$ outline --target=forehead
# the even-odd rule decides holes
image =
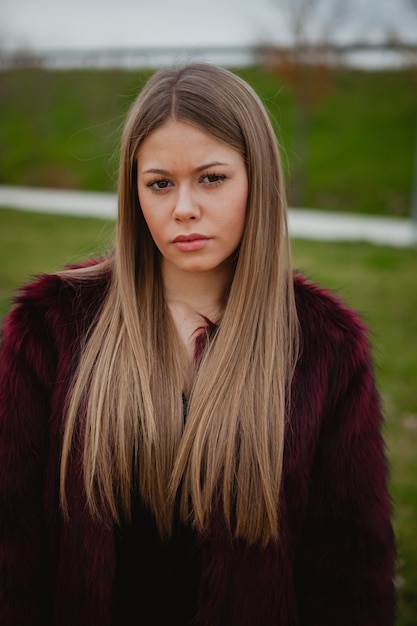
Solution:
[[[140,162],[157,159],[166,161],[175,160],[185,160],[191,158],[202,158],[211,154],[218,159],[234,160],[241,157],[240,153],[233,147],[204,130],[190,123],[176,120],[170,120],[150,133],[140,146],[137,157]]]

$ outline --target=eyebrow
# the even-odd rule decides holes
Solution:
[[[205,164],[202,165],[196,168],[195,167],[195,172],[200,172],[213,167],[220,166],[227,166],[230,164],[222,162],[218,162],[216,161],[217,162],[212,162]],[[169,171],[159,168],[152,168],[145,170],[141,173],[146,174],[154,174],[169,175]]]

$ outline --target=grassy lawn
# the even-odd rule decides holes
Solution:
[[[297,240],[293,241],[294,265],[311,278],[336,291],[355,308],[361,312],[372,332],[376,373],[386,415],[385,434],[391,470],[390,486],[395,510],[394,524],[399,548],[398,581],[400,596],[400,613],[397,626],[415,626],[417,610],[417,396],[416,391],[417,369],[416,339],[417,335],[417,249],[398,249],[362,243],[326,243]],[[9,310],[12,295],[17,286],[39,272],[56,270],[64,264],[89,256],[95,251],[103,251],[110,246],[114,222],[102,220],[31,213],[0,209],[0,318]]]
[[[411,73],[396,71],[377,72],[339,71],[332,76],[329,92],[304,118],[301,133],[294,92],[284,79],[261,68],[249,68],[238,72],[254,87],[269,110],[283,151],[288,182],[290,204],[323,209],[395,215],[409,215],[411,200],[413,163],[417,139],[417,84]],[[9,184],[110,191],[114,190],[117,167],[117,150],[120,130],[130,104],[150,73],[109,70],[91,71],[46,71],[32,70],[0,71],[0,184]]]
[[[23,280],[27,280],[39,273],[54,271],[66,264],[88,257],[95,251],[102,251],[111,245],[114,226],[114,222],[87,218],[76,218],[38,213],[24,212],[0,208],[0,318],[8,310],[14,290]]]

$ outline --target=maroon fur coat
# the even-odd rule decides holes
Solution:
[[[287,429],[281,502],[281,540],[265,549],[247,546],[228,537],[220,516],[214,516],[209,529],[201,538],[202,562],[198,626],[393,626],[395,613],[394,568],[395,550],[386,483],[387,467],[380,431],[382,418],[372,370],[366,331],[356,316],[333,296],[296,276],[296,297],[302,333],[302,353],[293,383],[292,412]],[[80,344],[80,338],[98,306],[107,283],[69,285],[56,276],[46,276],[25,287],[4,324],[0,366],[0,625],[5,626],[100,626],[120,625],[112,610],[116,554],[112,529],[94,523],[86,512],[80,469],[73,466],[69,484],[69,498],[73,513],[69,526],[63,521],[59,506],[59,466],[65,391]],[[141,614],[140,584],[138,580],[136,624],[153,625],[152,619]],[[156,602],[164,602],[155,588]]]

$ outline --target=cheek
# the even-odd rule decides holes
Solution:
[[[161,237],[161,228],[159,223],[154,219],[148,216],[148,217],[144,214],[145,221],[152,237],[156,244]]]
[[[156,212],[152,204],[147,201],[139,191],[138,196],[140,208],[144,219],[150,231],[152,232],[156,226],[156,222],[155,218]]]
[[[239,239],[243,234],[243,232],[246,220],[247,206],[247,199],[248,201],[247,193],[244,193],[240,199],[236,204],[234,215],[234,226],[236,230],[237,237],[239,232]]]
[[[149,210],[149,209],[141,204],[141,208],[143,217],[146,224],[149,230],[151,235],[155,242],[158,240],[160,233],[160,220],[157,220],[154,212]]]

